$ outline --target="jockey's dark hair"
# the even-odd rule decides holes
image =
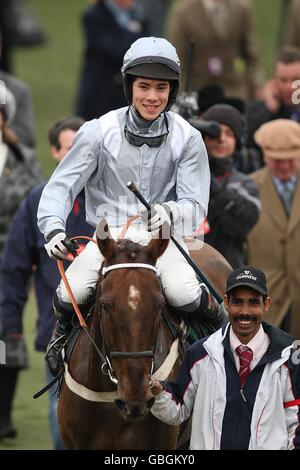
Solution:
[[[59,137],[61,132],[65,130],[72,130],[76,133],[83,124],[84,124],[85,120],[78,116],[70,116],[68,117],[63,117],[54,122],[50,128],[48,133],[48,137],[50,145],[55,147],[58,150],[60,150],[60,144]]]
[[[280,62],[280,63],[289,64],[297,62],[300,62],[300,48],[299,48],[295,46],[284,46],[280,51],[276,59],[276,64]]]

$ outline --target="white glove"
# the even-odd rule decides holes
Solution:
[[[164,222],[167,222],[170,227],[171,225],[171,214],[168,210],[168,206],[160,205],[161,204],[151,205],[151,211],[147,211],[147,212],[143,214],[142,218],[143,222],[147,225],[147,230],[153,234],[157,233]]]
[[[73,257],[77,256],[76,248],[79,248],[75,241],[71,241],[64,232],[60,231],[54,231],[47,237],[47,242],[44,246],[47,252],[48,256],[52,259],[65,259],[68,253],[72,253]]]

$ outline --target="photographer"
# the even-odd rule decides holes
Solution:
[[[203,137],[207,148],[211,173],[210,201],[209,201],[207,233],[205,233],[205,241],[223,254],[234,269],[245,263],[244,254],[244,245],[245,237],[258,220],[260,209],[259,193],[255,184],[250,177],[236,170],[233,165],[233,154],[241,148],[244,123],[243,115],[230,105],[218,104],[209,108],[202,116],[204,120],[209,122],[214,121],[219,124],[221,130],[219,136],[215,137],[205,131]]]

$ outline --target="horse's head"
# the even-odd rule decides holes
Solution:
[[[135,420],[143,418],[148,412],[154,401],[149,385],[149,379],[152,371],[154,350],[158,333],[161,309],[164,299],[155,266],[157,259],[164,253],[170,238],[164,239],[161,234],[165,232],[166,226],[160,231],[159,238],[151,240],[147,246],[142,246],[127,240],[116,243],[111,237],[106,221],[102,219],[97,228],[97,241],[99,249],[104,257],[104,273],[99,291],[101,297],[97,299],[100,315],[100,324],[105,347],[105,353],[111,362],[114,374],[117,380],[118,392],[118,398],[115,403],[122,415],[129,420]]]

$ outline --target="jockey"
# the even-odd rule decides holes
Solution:
[[[141,207],[134,194],[128,190],[126,183],[133,179],[153,209],[138,219],[129,227],[126,237],[145,246],[166,220],[171,225],[174,235],[180,243],[186,249],[183,237],[192,233],[206,215],[209,195],[210,174],[206,149],[200,133],[178,115],[169,110],[175,101],[179,86],[180,64],[175,48],[164,38],[146,37],[135,41],[125,55],[122,69],[124,88],[129,107],[117,109],[84,124],[76,135],[72,149],[54,172],[43,192],[38,211],[38,225],[46,240],[45,248],[51,258],[65,258],[69,252],[75,253],[74,242],[70,241],[65,232],[65,222],[77,194],[85,187],[87,221],[95,227],[103,217],[107,220],[113,238],[117,239],[129,217],[141,213]],[[165,252],[157,261],[163,290],[169,303],[180,311],[198,317],[209,315],[212,324],[219,328],[223,319],[223,311],[203,284],[199,284],[195,272],[171,241]],[[82,312],[86,311],[94,294],[103,257],[96,245],[91,241],[67,270],[67,276],[74,295]],[[62,281],[54,297],[54,309],[58,323],[48,347],[47,360],[54,375],[59,371],[59,351],[68,331],[73,310],[66,288]]]

